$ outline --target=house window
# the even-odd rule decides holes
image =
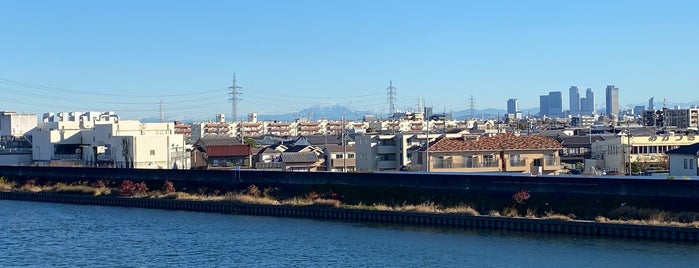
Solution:
[[[353,154],[349,154],[348,153],[347,158],[351,159],[355,158],[355,155]]]
[[[340,159],[344,158],[343,155],[344,154],[336,154],[335,157],[336,159]]]
[[[496,158],[495,160],[495,155],[489,154],[491,155],[483,155],[483,167],[497,167],[498,165]]]
[[[510,154],[509,156],[510,166],[514,167],[519,166],[524,166],[524,162],[525,161],[521,160],[520,154]]]
[[[462,163],[464,168],[473,168],[474,166],[474,157],[471,155],[462,155]]]
[[[544,164],[548,166],[554,166],[556,163],[555,154],[553,153],[545,153],[544,156],[545,163]]]
[[[434,168],[452,168],[452,157],[444,156],[439,156],[435,158]]]
[[[151,156],[155,156],[155,150],[150,150],[150,154]]]
[[[684,159],[684,169],[687,169],[688,164],[686,163],[688,162],[687,159]]]

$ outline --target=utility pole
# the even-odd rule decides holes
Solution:
[[[426,122],[426,146],[425,150],[426,164],[426,172],[429,173],[430,171],[430,167],[429,148],[429,119],[427,119]]]
[[[239,96],[243,93],[239,91],[243,87],[237,86],[236,75],[234,72],[233,77],[232,85],[229,88],[230,92],[228,93],[230,96],[228,100],[231,101],[232,105],[232,115],[231,122],[233,122],[237,121],[238,111],[238,102],[243,99]]]
[[[387,101],[389,105],[389,116],[392,116],[395,111],[395,104],[397,92],[397,88],[392,85],[392,80],[390,80],[389,83],[389,87],[385,88],[387,89]]]
[[[341,135],[343,148],[343,172],[347,172],[346,166],[346,162],[348,158],[347,155],[347,145],[345,137],[345,117],[343,114],[342,119],[342,131]]]

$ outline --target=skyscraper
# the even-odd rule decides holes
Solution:
[[[549,95],[540,95],[540,104],[539,106],[540,110],[539,115],[542,116],[550,116],[549,111]]]
[[[617,88],[613,85],[608,85],[606,88],[606,115],[613,118],[618,116],[619,114],[619,105],[618,88]]]
[[[518,108],[518,103],[517,99],[508,99],[507,104],[507,113],[510,114],[514,114],[517,112]]]
[[[548,98],[549,106],[549,115],[553,117],[557,117],[562,116],[563,112],[562,99],[562,93],[559,91],[551,91],[553,92],[549,92]]]
[[[649,99],[648,108],[647,110],[651,111],[655,110],[654,105],[654,97],[652,97]]]
[[[569,105],[571,115],[579,114],[581,111],[581,105],[579,89],[577,86],[571,86],[569,90],[569,101],[570,107]]]
[[[586,108],[588,108],[584,111],[589,114],[595,114],[595,99],[593,90],[590,88],[589,87],[586,91]]]

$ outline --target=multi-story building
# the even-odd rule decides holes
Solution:
[[[37,126],[37,114],[20,114],[10,111],[0,111],[0,165],[28,165],[32,163],[32,149],[30,141],[24,135]]]
[[[553,92],[549,92],[549,115],[552,117],[561,117],[563,114],[563,106],[562,93],[559,91],[551,91]]]
[[[618,88],[617,88],[613,85],[608,85],[606,88],[606,116],[607,116],[611,118],[617,118],[619,115],[619,103]]]
[[[549,96],[550,95],[540,95],[539,100],[539,107],[540,109],[539,116],[543,117],[544,116],[550,116],[550,111],[549,106],[550,108],[549,101],[550,103]]]
[[[192,128],[190,124],[183,123],[175,120],[174,124],[175,130],[175,134],[180,134],[184,136],[185,140],[191,142],[191,136]]]
[[[137,121],[121,120],[114,113],[78,112],[71,113],[45,114],[38,126],[26,134],[32,136],[32,160],[39,165],[80,165],[84,166],[107,165],[130,168],[182,168],[187,159],[183,134],[174,134],[175,128],[173,123],[141,123]]]
[[[695,136],[691,135],[641,135],[631,136],[621,133],[621,134],[592,144],[592,158],[585,161],[585,171],[591,174],[604,169],[608,173],[626,174],[631,170],[638,172],[668,171],[668,157],[666,153],[681,146],[693,144],[697,142]]]
[[[551,138],[540,136],[520,136],[510,133],[504,133],[491,136],[467,135],[452,138],[442,137],[430,145],[426,151],[423,147],[418,154],[413,154],[413,162],[421,165],[423,171],[432,172],[510,172],[540,174],[558,174],[561,168],[559,152],[563,147],[559,142]]]
[[[516,99],[508,99],[507,104],[507,113],[509,114],[513,114],[517,113],[518,107],[518,100]]]
[[[298,123],[292,122],[278,122],[274,121],[276,122],[271,122],[267,124],[267,134],[268,134],[281,137],[296,136],[297,135],[296,124]]]
[[[553,91],[546,95],[540,95],[540,111],[539,116],[557,117],[562,116],[563,112],[562,107],[562,95],[560,91]]]
[[[590,115],[591,114],[595,114],[595,108],[594,93],[592,89],[588,88],[586,92],[585,98],[581,98],[580,103],[580,105],[581,113]]]
[[[695,107],[684,109],[665,109],[664,113],[665,119],[665,127],[674,127],[680,129],[685,129],[692,128],[696,129],[699,128],[699,108]]]
[[[15,112],[11,111],[0,111],[0,136],[5,137],[22,137],[26,133],[37,126],[37,114],[19,114]]]
[[[325,145],[323,148],[323,154],[326,158],[325,162],[327,167],[327,170],[333,172],[352,172],[356,170],[356,153],[353,145],[348,145],[344,146],[340,145]]]
[[[576,115],[580,113],[581,113],[581,103],[579,89],[577,86],[571,86],[569,89],[569,106],[570,114],[572,115]]]
[[[428,137],[427,132],[399,132],[399,133],[388,135],[360,135],[355,137],[355,148],[357,156],[356,163],[357,167],[357,171],[375,171],[398,170],[411,165],[412,155],[415,151],[425,144]],[[439,134],[430,134],[429,139],[433,140],[440,136]]]

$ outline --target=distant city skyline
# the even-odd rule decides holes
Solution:
[[[696,91],[696,71],[699,67],[699,53],[696,49],[699,3],[692,1],[651,2],[589,1],[574,4],[550,2],[387,1],[355,1],[351,2],[303,1],[254,2],[220,1],[191,2],[181,1],[27,1],[3,2],[3,36],[0,45],[0,109],[28,113],[71,111],[114,111],[128,118],[159,117],[161,110],[167,118],[212,118],[218,113],[231,114],[230,88],[234,72],[240,89],[238,111],[240,118],[248,113],[275,114],[298,111],[316,105],[340,105],[355,110],[383,114],[389,109],[386,92],[390,80],[396,89],[394,104],[396,110],[417,110],[421,103],[438,111],[468,110],[473,95],[475,109],[495,108],[505,110],[507,99],[518,99],[518,108],[524,112],[539,107],[538,96],[547,92],[563,92],[564,101],[571,84],[597,92],[597,103],[603,104],[605,87],[612,84],[620,88],[619,108],[647,102],[650,97],[676,102],[699,99],[686,93]]]

